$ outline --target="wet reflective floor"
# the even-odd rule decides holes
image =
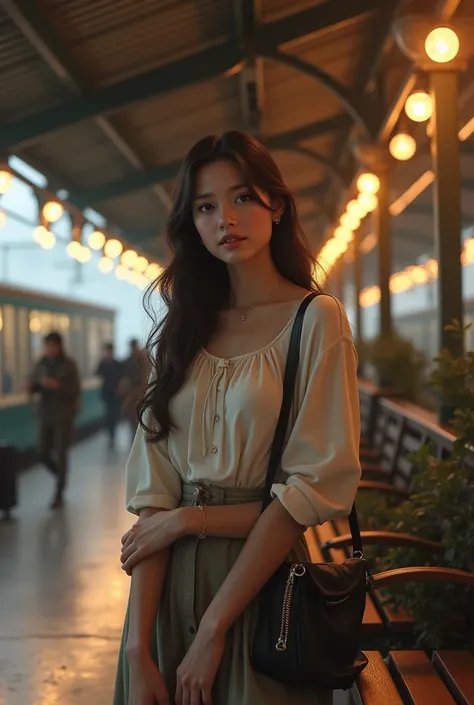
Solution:
[[[66,505],[60,512],[48,510],[53,490],[53,480],[44,468],[36,467],[20,475],[20,499],[13,523],[0,523],[0,705],[110,705],[112,697],[117,655],[130,580],[120,568],[120,537],[135,520],[124,509],[124,467],[128,452],[128,436],[124,431],[119,439],[119,451],[112,455],[106,451],[106,439],[100,435],[73,447]],[[349,705],[349,694],[337,693],[333,705]]]
[[[70,478],[65,507],[55,513],[48,508],[54,486],[51,476],[39,466],[21,474],[19,488],[19,506],[14,512],[16,520],[10,523],[0,523],[0,705],[105,705],[111,702],[117,654],[130,579],[120,570],[120,536],[133,522],[133,517],[125,512],[123,479],[129,439],[125,431],[119,438],[119,450],[113,454],[107,452],[105,436],[99,435],[74,447],[71,454]]]

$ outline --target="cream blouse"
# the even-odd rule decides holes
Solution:
[[[177,427],[166,440],[153,444],[146,443],[141,427],[137,432],[126,468],[126,508],[135,515],[145,506],[172,510],[180,504],[181,482],[202,482],[221,486],[251,488],[264,486],[270,448],[282,400],[284,372],[294,314],[272,343],[254,352],[226,359],[216,357],[201,349],[189,371],[185,384],[171,402],[170,410]],[[272,487],[272,492],[297,522],[305,527],[320,524],[339,515],[347,515],[354,499],[360,477],[359,449],[360,425],[358,390],[356,373],[357,359],[350,328],[344,309],[334,297],[324,295],[314,298],[306,312],[302,335],[300,361],[290,428],[282,460],[281,475]]]

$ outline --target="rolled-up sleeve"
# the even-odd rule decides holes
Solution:
[[[143,429],[139,427],[136,434],[126,467],[126,506],[128,511],[137,515],[142,508],[154,508],[168,510],[174,509],[179,505],[181,497],[181,479],[179,473],[170,460],[167,448],[167,439],[154,443],[147,443]]]
[[[357,356],[351,337],[342,336],[316,357],[309,370],[302,400],[282,458],[282,471],[285,482],[272,485],[272,494],[277,497],[296,521],[305,527],[318,525],[338,516],[343,516],[349,513],[355,497],[361,473],[359,458],[360,418],[357,378]]]

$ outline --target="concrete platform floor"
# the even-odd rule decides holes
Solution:
[[[100,435],[79,444],[72,449],[69,485],[65,509],[55,513],[48,509],[54,481],[43,467],[36,467],[20,475],[20,506],[14,512],[16,520],[10,523],[0,523],[0,705],[109,705],[112,698],[116,661],[130,580],[120,568],[120,536],[133,524],[133,517],[125,512],[123,481],[129,436],[124,431],[119,438],[119,450],[113,455],[107,452],[105,436]],[[333,705],[348,705],[350,698],[347,693],[336,693]]]
[[[48,509],[54,481],[43,467],[34,468],[20,475],[20,506],[14,512],[16,520],[10,523],[0,523],[0,705],[105,705],[111,702],[117,653],[130,580],[120,569],[120,537],[134,521],[124,508],[123,474],[127,453],[128,435],[124,432],[119,439],[119,450],[113,455],[107,452],[105,436],[99,435],[74,447],[71,456],[70,480],[65,508],[57,513]]]

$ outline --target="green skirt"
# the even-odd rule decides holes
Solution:
[[[167,685],[171,702],[175,702],[176,672],[195,636],[201,619],[236,560],[244,544],[245,540],[208,537],[203,540],[193,537],[186,537],[173,544],[152,646],[153,654]],[[257,604],[254,600],[228,632],[225,652],[213,689],[213,705],[333,705],[332,692],[327,691],[319,693],[290,689],[253,670],[249,655],[257,618]],[[210,497],[208,503],[217,505],[255,502],[262,500],[262,489],[224,488],[206,485]],[[129,673],[125,650],[128,631],[128,614],[127,610],[120,652],[113,705],[128,705],[129,685]],[[195,485],[184,484],[183,488],[181,506],[191,506],[195,504]]]

